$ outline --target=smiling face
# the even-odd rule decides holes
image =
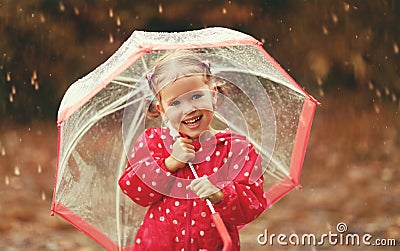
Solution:
[[[207,83],[203,75],[194,75],[180,78],[173,83],[162,88],[158,95],[159,101],[156,106],[160,113],[168,119],[173,127],[181,133],[192,139],[198,139],[201,133],[207,130],[212,131],[211,124],[214,115],[213,108],[213,101],[216,94],[215,90]]]

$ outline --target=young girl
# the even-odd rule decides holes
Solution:
[[[133,152],[126,169],[119,181],[120,188],[136,203],[142,206],[150,206],[136,235],[134,250],[221,250],[223,243],[211,218],[211,213],[204,199],[209,199],[221,216],[230,234],[234,250],[240,250],[237,226],[245,224],[253,220],[263,212],[266,206],[266,200],[263,196],[263,180],[260,156],[256,152],[254,148],[244,137],[229,130],[217,131],[211,125],[217,100],[218,90],[212,86],[212,78],[209,64],[200,60],[194,53],[177,51],[161,59],[154,68],[154,73],[148,76],[149,86],[154,94],[155,109],[149,109],[153,118],[157,110],[168,127],[151,128],[144,131],[135,144]],[[195,179],[188,165],[188,161],[193,164],[200,178]]]

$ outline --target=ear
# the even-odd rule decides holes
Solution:
[[[155,107],[160,114],[163,115],[164,115],[165,112],[162,106],[159,101],[156,101]]]
[[[212,104],[214,109],[216,109],[218,101],[218,94],[219,94],[218,90],[216,86],[213,87],[213,91]]]

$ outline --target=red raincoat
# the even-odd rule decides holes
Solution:
[[[143,206],[150,206],[137,233],[134,250],[201,250],[220,250],[223,245],[215,226],[210,216],[211,212],[206,203],[198,198],[192,191],[186,190],[186,187],[194,177],[188,165],[172,174],[166,169],[164,161],[170,154],[174,141],[167,128],[150,128],[145,131],[135,143],[134,150],[125,171],[119,180],[119,184],[124,193],[136,203]],[[193,143],[197,151],[196,158],[193,162],[199,177],[207,175],[212,183],[223,190],[224,197],[222,201],[214,205],[216,211],[219,212],[231,236],[234,250],[240,250],[239,238],[237,226],[245,224],[257,218],[264,210],[266,206],[266,200],[263,194],[263,182],[261,158],[245,137],[228,130],[216,133],[211,139],[201,143],[197,142]],[[197,165],[196,159],[201,160]]]

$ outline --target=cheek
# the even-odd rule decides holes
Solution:
[[[178,108],[168,108],[165,113],[165,115],[168,119],[169,120],[172,122],[177,122],[177,121],[179,122],[181,118],[181,114],[182,114],[181,110],[177,107]]]

